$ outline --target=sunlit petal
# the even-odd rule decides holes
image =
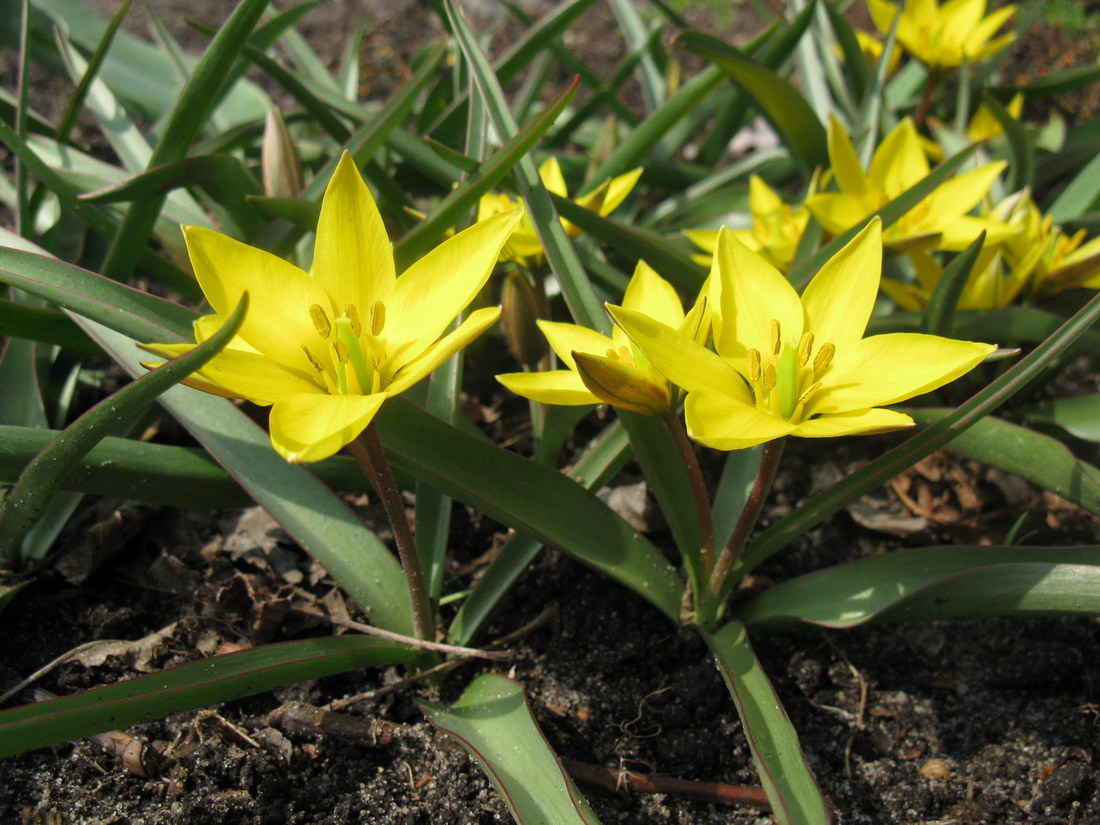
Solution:
[[[881,222],[876,218],[850,242],[825,264],[804,291],[802,301],[806,314],[808,327],[819,343],[831,342],[840,352],[862,337],[877,297],[882,265]]]
[[[610,349],[615,348],[616,344],[612,338],[589,328],[574,324],[539,320],[537,324],[557,356],[570,370],[575,369],[572,352],[577,351],[604,354]]]
[[[314,462],[329,457],[356,438],[368,425],[387,396],[381,393],[371,395],[296,394],[280,398],[273,405],[269,420],[272,444],[278,453],[291,462]]]
[[[543,403],[570,406],[575,406],[600,403],[599,399],[586,388],[578,373],[570,369],[539,372],[525,372],[501,374],[496,376],[497,380],[507,388],[518,395]]]
[[[720,392],[702,390],[690,393],[685,402],[685,417],[689,436],[705,445],[720,450],[743,449],[790,434],[795,430],[796,425],[779,417],[759,410],[750,404],[738,400]]]
[[[800,423],[792,434],[798,436],[812,438],[870,434],[912,427],[914,423],[912,418],[907,415],[887,409],[875,408],[848,413],[833,414],[812,419]]]
[[[487,307],[475,311],[455,330],[430,346],[413,360],[399,367],[395,374],[385,376],[386,388],[391,395],[399,394],[426,377],[445,361],[480,335],[497,321],[500,315],[500,307]]]

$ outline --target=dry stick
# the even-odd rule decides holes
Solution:
[[[661,416],[663,421],[682,460],[689,479],[699,525],[700,535],[702,571],[702,583],[704,587],[715,565],[715,556],[713,520],[707,489],[693,444],[688,437],[676,413],[670,412]]]
[[[624,788],[645,793],[662,793],[726,804],[770,807],[765,791],[761,787],[731,785],[723,783],[688,780],[654,774],[637,773],[562,758],[562,765],[573,778],[581,782],[615,793]]]
[[[756,479],[728,542],[717,563],[708,584],[709,593],[713,596],[717,596],[722,592],[726,579],[757,520],[773,484],[786,441],[785,437],[767,442],[764,447]]]
[[[434,638],[434,625],[424,576],[418,553],[399,489],[393,476],[376,428],[373,422],[349,447],[352,454],[369,479],[385,509],[393,531],[396,545],[409,591],[415,636],[425,640]]]

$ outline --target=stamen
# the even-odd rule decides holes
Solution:
[[[806,366],[813,348],[814,336],[812,332],[807,331],[803,333],[798,346],[798,362],[799,366]]]
[[[306,346],[302,345],[302,349],[313,368],[319,373],[324,373],[324,366],[317,360]]]
[[[338,338],[333,341],[333,346],[340,363],[345,364],[349,363],[349,352],[347,347],[344,342]]]
[[[761,356],[758,350],[754,349],[750,349],[747,351],[749,379],[752,383],[760,380],[761,376]]]
[[[779,322],[775,319],[771,319],[770,326],[770,339],[772,351],[774,355],[779,355],[781,348],[781,330]]]
[[[774,365],[768,365],[763,372],[762,379],[763,387],[768,390],[773,389],[777,383],[777,375]]]
[[[323,308],[318,304],[312,304],[309,309],[310,316],[314,326],[320,336],[323,340],[327,340],[331,333],[331,324]]]
[[[371,311],[371,335],[378,336],[383,330],[385,325],[386,317],[385,305],[380,301],[375,301]]]
[[[345,316],[351,324],[352,331],[356,339],[358,339],[362,331],[362,327],[356,307],[352,304],[348,304],[345,310]]]
[[[821,388],[823,382],[815,382],[809,387],[799,396],[798,403],[800,406],[806,404],[809,398]]]
[[[821,375],[829,366],[835,354],[835,346],[831,343],[827,343],[822,346],[814,360],[813,365],[813,369],[815,377]]]
[[[628,347],[624,345],[620,345],[618,352],[618,356],[621,361],[629,366],[636,367],[637,365],[632,353]]]

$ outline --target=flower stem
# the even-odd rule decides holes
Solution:
[[[755,481],[728,542],[719,558],[708,583],[708,594],[714,598],[719,597],[726,585],[725,581],[744,546],[753,527],[756,523],[763,506],[772,487],[787,438],[780,438],[765,443]]]
[[[687,435],[677,414],[670,412],[661,417],[682,460],[689,479],[698,520],[700,544],[701,582],[706,582],[715,564],[715,548],[712,513],[707,489],[693,445]]]
[[[350,451],[370,481],[384,508],[393,531],[398,552],[409,591],[415,637],[434,642],[432,614],[424,575],[410,524],[405,510],[400,491],[394,479],[380,439],[373,423],[357,438],[349,444]]]
[[[933,101],[935,90],[943,76],[943,72],[935,68],[930,68],[926,81],[922,97],[917,110],[914,116],[914,124],[918,130],[923,128],[924,122],[931,108]]]

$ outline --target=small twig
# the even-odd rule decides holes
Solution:
[[[624,789],[644,793],[661,793],[732,805],[745,805],[770,808],[765,791],[761,787],[732,785],[724,783],[695,781],[654,774],[647,774],[615,769],[562,758],[562,764],[571,776],[578,781],[615,793]]]
[[[325,614],[319,611],[297,608],[298,613],[327,621],[334,625],[347,628],[361,633],[391,640],[406,646],[452,654],[467,658],[477,658],[498,660],[511,658],[513,654],[507,651],[490,651],[426,641],[351,620],[339,619]]]

